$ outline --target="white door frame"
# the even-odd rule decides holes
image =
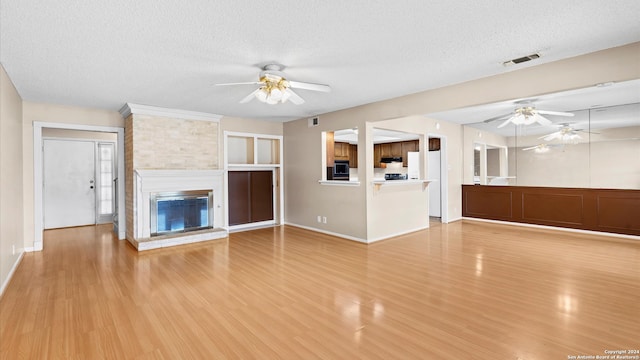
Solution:
[[[440,139],[440,184],[439,184],[441,191],[441,223],[449,223],[448,204],[448,168],[447,145],[447,137],[441,134],[433,133],[427,133],[427,145],[428,143],[428,139],[431,137]],[[432,186],[432,184],[428,186]],[[428,145],[427,150],[428,152]]]
[[[43,233],[44,229],[43,216],[43,158],[42,149],[43,143],[42,128],[49,128],[102,132],[117,133],[117,169],[118,183],[117,187],[118,195],[116,211],[118,215],[118,238],[121,240],[125,239],[126,235],[125,204],[124,159],[124,128],[120,127],[98,126],[77,124],[55,123],[33,121],[33,128],[34,186],[34,242],[33,251],[41,251],[43,248]]]

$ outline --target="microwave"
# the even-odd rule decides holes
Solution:
[[[349,161],[347,160],[335,160],[334,165],[331,169],[331,179],[334,180],[349,180]]]

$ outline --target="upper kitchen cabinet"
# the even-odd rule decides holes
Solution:
[[[412,152],[419,151],[419,140],[409,140],[407,141],[402,141],[387,143],[374,144],[374,167],[381,167],[381,159],[383,158],[402,157],[403,161],[403,166],[407,167],[408,152]]]
[[[429,151],[439,151],[441,146],[440,139],[441,138],[429,138],[428,143],[429,147]]]
[[[278,136],[225,132],[225,142],[226,166],[278,166],[281,164],[282,152],[282,137]]]
[[[335,142],[334,145],[334,155],[336,160],[349,160],[349,143],[343,142]]]

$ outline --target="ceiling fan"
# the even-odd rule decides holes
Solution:
[[[259,80],[254,82],[227,83],[215,85],[219,86],[240,85],[259,85],[259,88],[252,92],[240,101],[240,103],[246,103],[256,98],[260,101],[271,105],[290,101],[297,105],[304,104],[305,100],[291,89],[299,89],[324,92],[330,92],[331,88],[327,85],[288,80],[286,74],[282,71],[284,67],[278,64],[268,64],[264,66],[259,74]]]
[[[542,143],[537,145],[521,149],[524,151],[529,151],[533,150],[537,153],[545,153],[549,151],[552,147],[560,146],[562,144],[550,144]]]
[[[483,121],[486,123],[506,119],[506,120],[496,128],[501,128],[511,123],[515,125],[529,125],[537,122],[541,125],[545,126],[553,124],[551,121],[542,115],[548,115],[565,116],[569,117],[574,115],[573,113],[565,112],[542,110],[537,110],[533,105],[527,105],[516,108],[512,113],[502,115]]]
[[[576,129],[572,127],[568,123],[560,124],[559,130],[550,134],[538,138],[546,141],[550,141],[558,139],[566,143],[571,142],[576,142],[583,137],[579,136],[579,132],[597,134],[583,129]]]

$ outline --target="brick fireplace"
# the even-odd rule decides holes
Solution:
[[[125,165],[127,238],[139,251],[196,242],[223,238],[228,235],[224,227],[224,172],[219,169],[218,147],[219,139],[219,115],[161,108],[132,104],[127,104],[120,111],[125,119]],[[168,226],[176,228],[158,232],[156,219],[156,227],[152,229],[152,198],[160,194],[192,193],[194,190],[211,194],[206,215],[210,223],[188,232],[176,230],[180,219],[172,219]]]

